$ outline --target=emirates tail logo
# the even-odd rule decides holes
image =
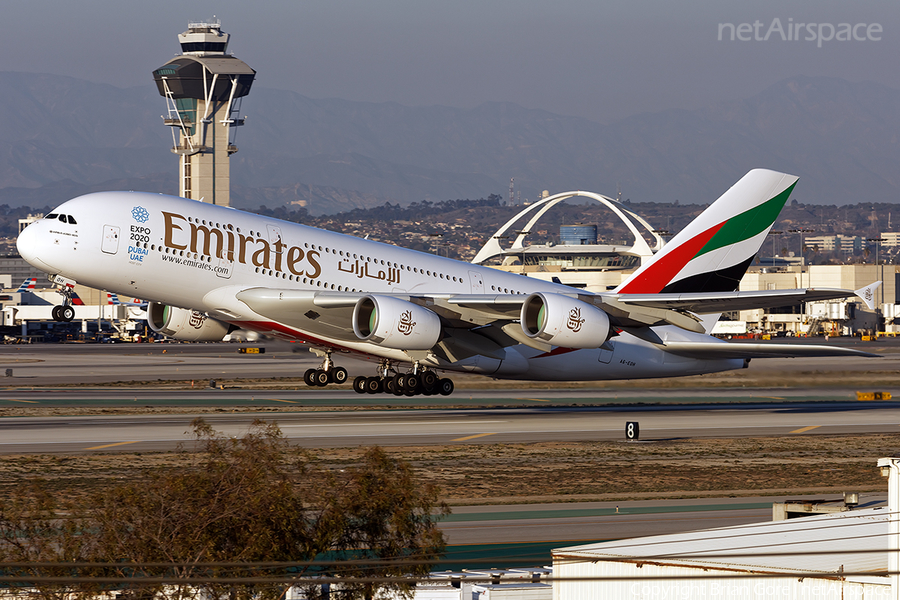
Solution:
[[[413,320],[412,312],[409,309],[401,314],[400,320],[398,324],[398,331],[402,334],[407,336],[411,334],[416,324]]]
[[[581,311],[579,307],[570,309],[566,325],[573,333],[579,333],[586,319],[581,318]]]

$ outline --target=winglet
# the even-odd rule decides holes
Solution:
[[[874,310],[875,292],[881,285],[883,281],[877,281],[854,292],[865,303],[868,309]]]

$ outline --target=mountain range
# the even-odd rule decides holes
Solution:
[[[900,194],[900,91],[880,85],[829,78],[795,77],[778,83],[749,98],[694,109],[635,115],[608,125],[523,107],[514,103],[486,103],[471,109],[307,98],[297,93],[255,86],[242,106],[247,122],[237,133],[239,152],[232,157],[232,204],[239,207],[305,205],[313,215],[391,203],[485,197],[493,193],[506,197],[511,176],[523,200],[537,198],[541,191],[588,190],[644,202],[711,202],[752,167],[768,167],[802,177],[794,196],[804,203],[835,204],[894,201]],[[153,85],[125,89],[57,75],[0,72],[0,109],[6,115],[0,133],[0,204],[36,206],[54,205],[80,193],[104,189],[130,189],[177,193],[177,164],[170,131],[160,120],[166,106]]]

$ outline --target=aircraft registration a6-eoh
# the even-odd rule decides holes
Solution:
[[[850,349],[820,345],[728,343],[707,335],[721,312],[779,306],[859,295],[870,308],[877,282],[861,290],[811,289],[740,292],[738,286],[796,183],[797,177],[759,168],[749,172],[616,289],[599,294],[372,241],[181,198],[138,192],[99,192],[72,199],[24,230],[17,238],[21,257],[50,275],[65,294],[76,283],[148,300],[148,322],[153,330],[179,340],[213,341],[240,327],[280,338],[307,342],[324,359],[321,367],[304,373],[308,386],[347,381],[349,373],[332,359],[347,351],[378,360],[377,376],[354,378],[354,389],[360,393],[451,394],[454,383],[439,372],[471,372],[502,379],[569,381],[652,378],[690,375],[744,368],[752,357],[874,355]],[[66,300],[56,313],[59,320],[70,320],[73,314]]]

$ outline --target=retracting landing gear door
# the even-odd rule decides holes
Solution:
[[[598,358],[599,362],[606,364],[610,363],[614,353],[615,349],[615,342],[612,340],[608,340],[600,349],[600,353]]]
[[[103,232],[103,237],[101,247],[102,252],[110,254],[116,254],[118,250],[120,229],[118,226],[108,225],[104,225]]]

